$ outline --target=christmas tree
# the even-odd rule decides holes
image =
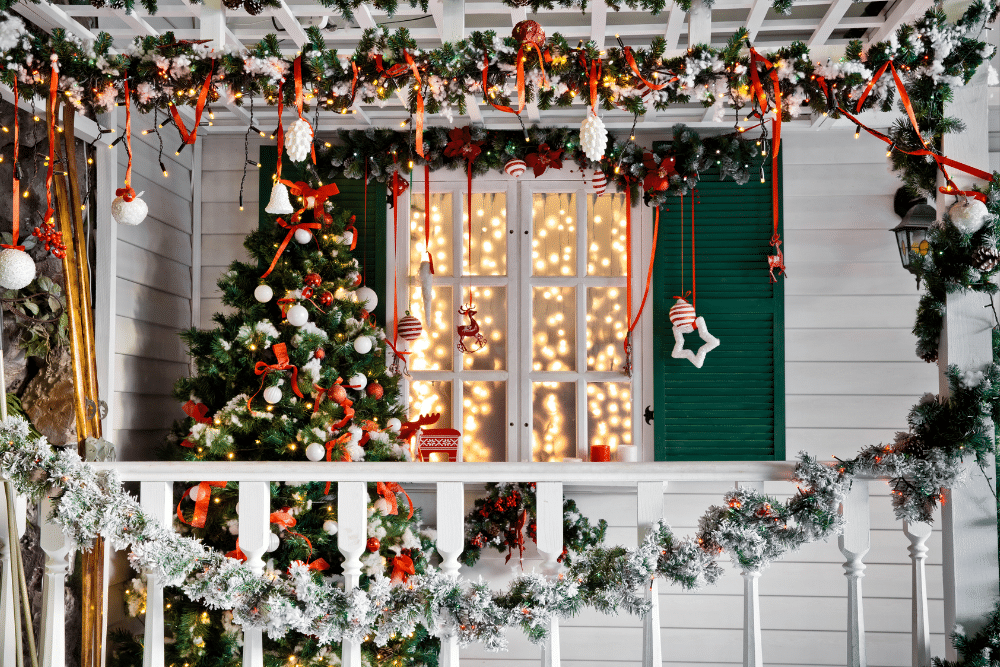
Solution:
[[[331,187],[322,188],[314,172],[306,189],[293,189],[304,209],[283,218],[273,216],[243,243],[256,263],[235,262],[219,281],[224,304],[236,310],[233,314],[215,314],[213,330],[189,330],[183,335],[196,365],[197,375],[178,381],[174,392],[190,418],[179,424],[167,456],[190,461],[409,461],[408,445],[396,438],[404,415],[396,374],[386,367],[387,341],[367,309],[372,292],[360,290],[359,264],[350,251],[356,232],[354,215],[338,206]],[[307,484],[271,483],[272,533],[266,568],[283,572],[293,560],[305,562],[320,576],[339,576],[341,559],[337,542],[337,487],[321,481]],[[419,511],[413,512],[406,498],[389,488],[371,484],[368,515],[368,552],[364,557],[363,588],[375,577],[401,579],[426,570],[432,546],[418,531]],[[240,666],[242,633],[229,612],[204,608],[175,591],[166,591],[167,664],[201,667]],[[174,526],[235,558],[246,558],[239,549],[238,484],[179,484],[176,498],[182,518]],[[379,646],[366,642],[362,649],[371,665],[436,665],[438,644],[420,626],[415,633]],[[266,665],[288,665],[292,655],[296,665],[323,667],[339,663],[339,645],[323,647],[313,638],[292,634],[277,640],[265,639]],[[144,582],[138,577],[125,594],[133,617],[144,609]],[[133,664],[137,639],[118,636],[117,664]]]

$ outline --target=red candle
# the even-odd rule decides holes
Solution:
[[[611,457],[611,450],[610,445],[599,444],[597,445],[592,445],[590,449],[591,459],[592,462],[609,462]]]

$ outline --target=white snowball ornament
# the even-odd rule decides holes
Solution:
[[[113,218],[120,224],[134,226],[138,225],[144,220],[148,213],[148,208],[145,202],[141,199],[142,191],[130,201],[127,201],[121,196],[116,197],[112,202],[111,211]]]
[[[300,162],[305,160],[309,155],[311,151],[313,138],[313,130],[308,122],[300,118],[292,123],[288,129],[284,139],[285,145],[285,150],[289,158],[293,162]]]
[[[603,158],[607,145],[608,138],[607,131],[602,120],[592,110],[588,110],[588,113],[581,126],[580,137],[581,148],[589,160],[596,162]]]
[[[265,208],[265,212],[272,215],[291,215],[295,210],[291,204],[287,187],[279,181],[273,185],[269,202]]]
[[[350,378],[349,383],[350,387],[355,390],[360,391],[364,390],[367,384],[367,377],[360,373],[358,373]]]
[[[364,286],[355,291],[357,302],[363,306],[365,310],[371,312],[377,307],[378,299],[376,292],[367,286]]]
[[[312,238],[312,233],[307,229],[296,229],[293,236],[296,242],[300,244],[307,244]]]
[[[6,248],[0,254],[0,286],[6,289],[18,290],[24,288],[34,279],[36,271],[35,264],[31,257],[24,251],[13,248]]]
[[[386,429],[390,431],[398,433],[402,425],[401,421],[397,418],[393,417],[394,418],[389,418],[386,422]]]
[[[269,543],[267,548],[267,552],[272,552],[278,549],[280,545],[280,539],[277,534],[271,533],[269,537]]]
[[[341,235],[340,240],[342,244],[349,247],[353,242],[354,238],[354,234],[351,230],[347,230]]]
[[[275,386],[271,386],[264,389],[263,393],[263,397],[266,402],[270,404],[276,404],[282,399],[282,393],[279,387]]]
[[[950,207],[948,213],[953,225],[965,234],[971,234],[982,228],[986,223],[990,214],[985,204],[977,199],[970,197],[964,200],[960,200]]]
[[[361,336],[355,340],[353,345],[356,352],[360,354],[366,354],[372,350],[373,344],[372,339],[367,336]]]
[[[254,296],[256,300],[262,303],[269,302],[273,297],[273,291],[271,287],[267,285],[259,285],[254,291]]]
[[[323,523],[322,529],[328,534],[332,536],[337,534],[339,530],[338,523],[333,520],[328,520]]]
[[[307,446],[306,451],[306,456],[310,461],[317,462],[324,459],[326,451],[323,445],[314,442]]]
[[[309,314],[307,309],[303,306],[299,304],[291,306],[287,312],[286,318],[288,322],[294,326],[299,327],[304,326],[308,321]]]

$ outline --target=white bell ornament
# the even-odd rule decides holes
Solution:
[[[254,291],[254,296],[257,301],[263,303],[269,302],[273,297],[273,290],[270,286],[261,284]]]
[[[286,317],[287,321],[294,326],[299,327],[303,326],[308,322],[309,314],[307,309],[304,306],[297,304],[289,308]]]
[[[364,309],[370,312],[376,308],[378,304],[377,292],[366,286],[364,286],[355,291],[357,302],[361,304]]]
[[[294,209],[290,201],[287,186],[279,181],[274,183],[271,193],[269,202],[265,208],[265,212],[272,215],[289,215],[294,213]]]
[[[292,123],[289,127],[284,138],[284,144],[285,150],[289,158],[293,162],[302,162],[308,157],[311,151],[313,139],[313,130],[308,122],[300,118]]]
[[[14,248],[5,248],[0,254],[0,286],[6,289],[18,290],[24,288],[34,279],[36,272],[35,262],[25,251]]]
[[[113,218],[120,224],[132,226],[138,225],[147,217],[148,211],[148,207],[141,197],[144,192],[141,192],[130,201],[126,201],[122,195],[117,197],[112,201],[111,211]]]
[[[326,453],[325,447],[323,445],[314,442],[307,446],[306,453],[308,460],[315,462],[323,460]]]

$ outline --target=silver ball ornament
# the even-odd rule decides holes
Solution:
[[[355,294],[358,302],[369,312],[373,311],[378,306],[378,300],[377,293],[366,285],[356,290]]]
[[[948,213],[952,224],[962,232],[966,234],[973,234],[985,225],[990,215],[986,205],[977,199],[971,197],[965,200],[960,200],[950,207]]]
[[[361,373],[357,373],[350,378],[349,382],[350,388],[360,391],[364,390],[367,384],[367,377]]]
[[[338,533],[339,529],[337,521],[333,520],[326,520],[323,524],[322,529],[329,535],[335,535]]]
[[[296,242],[300,244],[307,244],[312,238],[312,233],[307,229],[300,228],[295,230],[294,235],[293,235]]]
[[[403,423],[398,418],[392,417],[394,418],[389,418],[386,422],[386,429],[393,432],[399,432]]]

